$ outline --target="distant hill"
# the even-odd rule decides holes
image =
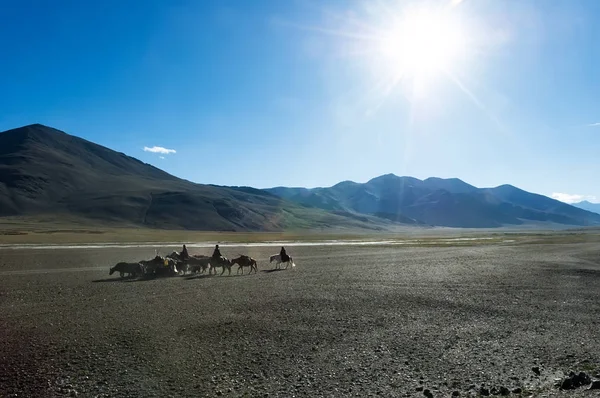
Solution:
[[[92,224],[109,224],[158,228],[227,231],[273,231],[297,229],[390,230],[400,225],[484,228],[527,224],[552,225],[558,224],[579,226],[600,225],[600,215],[508,185],[491,188],[478,188],[456,178],[446,179],[432,177],[424,180],[387,174],[363,183],[344,181],[331,187],[310,189],[280,187],[264,190],[247,187],[231,187],[197,184],[176,177],[132,157],[43,125],[35,124],[0,133],[0,217],[14,216],[45,219],[73,219]]]
[[[588,201],[581,201],[583,202],[574,203],[571,205],[591,212],[593,212],[599,214],[600,214],[600,203],[592,203]]]
[[[344,211],[377,216],[385,219],[418,225],[431,225],[452,227],[485,228],[537,223],[572,225],[583,226],[600,224],[598,215],[563,203],[547,197],[527,192],[510,185],[480,189],[455,178],[450,179],[432,178],[421,180],[411,177],[400,177],[393,174],[387,174],[373,179],[365,183],[346,181],[328,188],[316,188],[312,189],[277,187],[266,191],[297,203],[328,210]]]
[[[377,218],[340,212],[336,214],[290,202],[268,192],[248,187],[226,187],[197,184],[173,176],[157,168],[126,155],[46,126],[35,124],[0,133],[0,217],[13,216],[25,216],[32,217],[48,215],[81,218],[92,223],[106,223],[164,228],[179,228],[199,230],[234,231],[272,231],[302,228],[308,229],[353,228],[380,230],[391,222]]]

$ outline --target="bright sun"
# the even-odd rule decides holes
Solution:
[[[374,59],[377,69],[395,85],[404,80],[410,80],[413,86],[413,94],[422,95],[435,78],[441,74],[452,75],[454,69],[458,67],[467,50],[467,39],[460,20],[447,8],[409,8],[399,15],[393,16],[390,22],[381,30],[378,36],[378,47],[375,51],[379,54]]]
[[[449,15],[424,9],[410,11],[401,17],[388,33],[383,36],[381,43],[381,52],[396,69],[404,73],[415,75],[443,70],[452,67],[452,63],[464,52],[465,40],[460,24]]]

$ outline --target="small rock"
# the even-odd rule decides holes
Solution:
[[[453,397],[457,397],[460,396],[460,392],[458,391],[453,391],[452,395]]]
[[[591,390],[600,389],[600,380],[595,380],[593,381],[592,381],[590,386],[589,389]]]
[[[426,389],[423,391],[423,395],[424,395],[428,398],[432,398],[433,396],[432,392],[428,389]]]
[[[519,387],[515,388],[511,391],[515,394],[520,394],[522,391],[523,390]]]
[[[479,391],[480,395],[484,396],[488,396],[490,395],[490,391],[486,388],[482,386]]]
[[[537,375],[539,376],[541,374],[540,369],[538,366],[534,366],[536,367],[532,367],[532,371]]]
[[[562,380],[560,387],[561,389],[566,390],[575,389],[585,385],[591,384],[591,380],[590,376],[583,372],[576,374],[574,372],[570,372],[569,376]]]
[[[501,386],[499,391],[500,395],[505,396],[509,395],[510,394],[510,390],[507,388],[503,386]]]
[[[414,390],[419,391],[423,391],[424,387],[423,389],[423,386],[419,386]]]

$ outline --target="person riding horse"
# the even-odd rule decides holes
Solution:
[[[189,259],[189,255],[185,244],[184,243],[182,251],[179,254],[181,260],[184,260]]]
[[[280,253],[281,261],[284,262],[284,263],[289,261],[289,257],[286,252],[285,248],[282,245]]]
[[[213,250],[212,258],[221,262],[223,257],[219,249],[219,245],[217,244],[215,247],[214,252]]]

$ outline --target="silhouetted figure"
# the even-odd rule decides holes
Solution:
[[[189,259],[189,255],[185,244],[184,243],[182,251],[180,252],[180,256],[182,260]]]
[[[289,257],[286,252],[285,248],[282,245],[280,253],[281,261],[283,262],[287,262],[289,261]]]
[[[212,258],[217,259],[221,259],[222,255],[219,249],[219,245],[217,244],[215,247],[214,251],[212,255]]]

